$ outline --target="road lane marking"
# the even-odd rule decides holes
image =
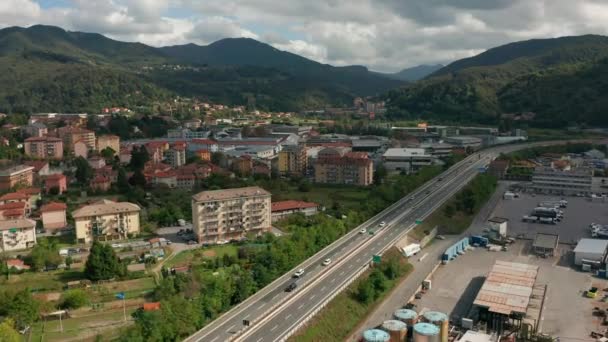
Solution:
[[[312,300],[317,296],[314,294],[310,296],[310,300]]]
[[[217,336],[210,341],[212,342],[216,341],[219,337],[220,336]]]
[[[251,314],[248,314],[242,318],[247,319],[249,317],[250,317]]]
[[[326,288],[324,285],[321,289],[321,291],[324,291]]]
[[[227,332],[231,331],[234,327],[235,325],[234,324],[228,328],[227,331]]]
[[[285,319],[286,320],[287,320],[293,315],[290,314],[286,316]]]
[[[334,283],[336,279],[336,278],[334,278],[329,282]]]
[[[340,274],[340,276],[344,275],[345,272],[343,270]]]
[[[275,325],[274,327],[270,329],[270,331],[274,331],[278,326],[279,325]]]
[[[261,342],[263,339],[263,337],[261,337],[257,340],[255,341],[257,342]]]
[[[300,310],[303,306],[305,304],[300,304],[302,305],[298,306],[297,310]]]

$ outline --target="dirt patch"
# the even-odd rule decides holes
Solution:
[[[218,254],[213,250],[207,250],[203,252],[203,256],[206,257],[211,258],[216,256]]]

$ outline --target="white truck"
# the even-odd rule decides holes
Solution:
[[[419,251],[420,253],[421,248],[419,244],[411,244],[402,248],[403,253],[406,257],[410,257],[417,254]]]

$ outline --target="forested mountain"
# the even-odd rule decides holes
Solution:
[[[539,39],[513,43],[491,49],[479,55],[454,62],[420,81],[389,93],[391,106],[390,115],[394,117],[414,117],[486,123],[496,123],[503,113],[533,112],[537,114],[531,125],[561,127],[573,123],[583,123],[608,126],[608,102],[605,98],[608,88],[608,37],[592,35],[581,36],[550,39]]]
[[[419,80],[424,78],[440,69],[444,67],[444,66],[440,64],[434,65],[420,65],[413,67],[404,69],[398,72],[394,73],[381,73],[381,75],[391,78],[399,80],[406,81],[410,82]]]
[[[138,43],[119,42],[95,33],[69,32],[57,27],[37,25],[28,28],[12,27],[0,30],[0,111],[14,112],[51,111],[82,111],[95,112],[106,106],[149,106],[155,101],[161,101],[175,95],[189,96],[229,104],[250,104],[262,109],[283,110],[296,110],[333,105],[350,104],[354,96],[377,95],[403,83],[371,73],[364,67],[334,67],[318,63],[250,39],[224,39],[207,46],[187,45],[163,48],[156,48]]]

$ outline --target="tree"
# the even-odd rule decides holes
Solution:
[[[73,264],[73,258],[71,256],[67,256],[65,259],[66,268],[69,269],[70,269],[72,264]]]
[[[374,184],[376,185],[380,185],[386,177],[387,175],[387,171],[384,165],[382,164],[378,164],[375,171],[374,172]]]
[[[30,290],[26,288],[16,293],[12,296],[8,295],[7,302],[0,308],[0,312],[4,311],[6,315],[14,320],[17,328],[22,329],[34,323],[39,318],[39,304],[32,296]]]
[[[110,147],[109,146],[105,148],[100,152],[100,153],[103,158],[110,161],[113,160],[114,156],[116,153],[116,151]]]
[[[132,186],[144,188],[146,186],[147,182],[145,176],[142,171],[143,170],[137,169],[129,180],[129,182]]]
[[[124,265],[121,264],[113,249],[110,245],[105,244],[95,241],[91,247],[89,256],[85,265],[84,273],[87,278],[93,281],[106,280],[114,278],[125,274]]]
[[[122,166],[118,169],[117,180],[117,186],[119,190],[121,193],[125,193],[129,191],[130,187],[129,181],[125,170]]]
[[[3,321],[0,325],[0,342],[20,342],[22,341],[21,337],[19,333],[15,328],[15,324],[12,319],[8,318]]]
[[[135,146],[131,152],[131,158],[129,166],[134,170],[142,170],[144,167],[146,162],[150,161],[150,157],[147,150],[144,146]]]
[[[64,293],[62,297],[61,304],[61,309],[77,309],[84,306],[88,305],[89,301],[87,293],[81,289],[72,289],[74,290],[69,290]]]
[[[89,164],[87,160],[82,157],[77,157],[74,161],[74,165],[76,166],[76,170],[75,177],[79,183],[85,185],[89,183],[92,178],[94,174],[94,170],[92,168]]]
[[[49,240],[45,238],[40,238],[35,246],[34,246],[30,255],[31,263],[33,270],[40,271],[48,267],[59,266],[62,262],[61,257],[58,252],[58,247],[55,241]]]
[[[453,205],[449,204],[447,204],[444,210],[444,213],[447,218],[451,218],[453,217],[455,213],[455,209]]]
[[[375,293],[374,289],[371,283],[368,279],[367,279],[360,281],[359,286],[358,284],[356,295],[356,299],[360,302],[364,304],[368,304],[374,299]]]
[[[313,189],[312,188],[311,184],[307,181],[303,180],[305,181],[300,182],[299,186],[298,187],[298,191],[303,192],[309,192]]]

